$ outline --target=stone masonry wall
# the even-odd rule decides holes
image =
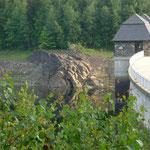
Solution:
[[[145,57],[146,56],[150,56],[150,41],[146,41],[148,42],[143,42],[143,47]]]
[[[115,42],[115,50],[114,54],[116,57],[121,56],[131,56],[135,54],[135,43],[133,42]]]

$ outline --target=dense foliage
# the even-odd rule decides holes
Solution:
[[[141,122],[136,120],[141,115],[133,110],[133,105],[135,98],[131,96],[127,102],[127,106],[123,108],[122,112],[118,116],[110,115],[106,106],[107,102],[112,103],[112,109],[114,112],[114,103],[109,94],[104,97],[104,104],[98,107],[93,107],[84,92],[80,94],[78,99],[74,103],[74,107],[72,108],[68,105],[64,105],[57,100],[54,103],[48,104],[53,96],[52,94],[45,100],[40,100],[38,105],[35,106],[34,103],[37,98],[32,92],[28,94],[28,86],[26,83],[25,89],[22,88],[19,93],[15,93],[13,89],[14,87],[12,80],[6,74],[5,76],[9,82],[3,93],[0,99],[0,150],[34,150],[51,149],[78,150],[120,150],[118,149],[127,150],[144,150],[148,149],[149,139],[147,131],[141,128]],[[7,84],[3,83],[3,87]],[[62,108],[58,107],[58,104]]]
[[[111,40],[122,22],[130,16],[136,13],[142,14],[146,13],[150,15],[150,0],[0,0],[0,48],[33,48],[38,47],[46,49],[62,49],[67,47],[68,43],[80,43],[85,46],[89,47],[100,48],[107,48],[111,46]]]

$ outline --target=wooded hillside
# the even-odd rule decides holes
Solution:
[[[150,0],[85,0],[0,0],[0,49],[9,48],[38,48],[38,47],[46,49],[65,49],[68,45],[68,43],[80,43],[85,46],[89,47],[98,48],[110,48],[112,44],[111,40],[118,29],[121,23],[126,19],[133,14],[137,13],[141,15],[144,13],[150,14]]]

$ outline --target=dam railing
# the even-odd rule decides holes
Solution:
[[[144,57],[144,51],[141,51],[135,54],[130,58],[129,65],[129,70],[128,70],[130,78],[139,86],[149,93],[150,91],[150,80],[147,79],[141,74],[134,69],[133,65],[135,62],[143,57]]]

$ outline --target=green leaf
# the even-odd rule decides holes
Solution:
[[[47,103],[47,101],[43,99],[39,101],[40,102],[38,103],[44,107],[46,107]]]
[[[141,146],[139,147],[143,147],[143,142],[140,140],[136,140],[136,142]]]
[[[106,148],[107,144],[105,143],[103,143],[101,147],[102,150],[106,150]]]
[[[79,95],[81,100],[85,100],[86,98],[84,94],[82,93]]]
[[[85,87],[85,92],[88,93],[88,87]]]
[[[39,134],[40,139],[42,139],[46,137],[46,135],[42,130]]]
[[[2,87],[6,87],[7,84],[6,81],[2,81],[1,84]]]
[[[37,117],[35,116],[37,115],[32,115],[31,118],[31,120],[35,121]]]
[[[37,134],[37,138],[41,143],[42,141],[42,140]]]
[[[114,104],[114,100],[110,99],[109,102],[113,105]]]
[[[9,94],[10,92],[12,95],[12,89],[8,87]]]
[[[133,150],[130,146],[126,146],[128,150]]]
[[[37,133],[33,131],[32,133],[31,131],[31,137],[34,138],[35,138],[37,134],[35,134]]]
[[[9,80],[9,86],[13,89],[14,88],[14,84],[12,80]]]
[[[8,77],[8,74],[4,74],[4,78],[8,79],[9,75]]]
[[[11,147],[10,150],[17,150],[17,148],[15,147]]]
[[[50,93],[49,97],[52,98],[54,97],[54,94],[52,93]]]

